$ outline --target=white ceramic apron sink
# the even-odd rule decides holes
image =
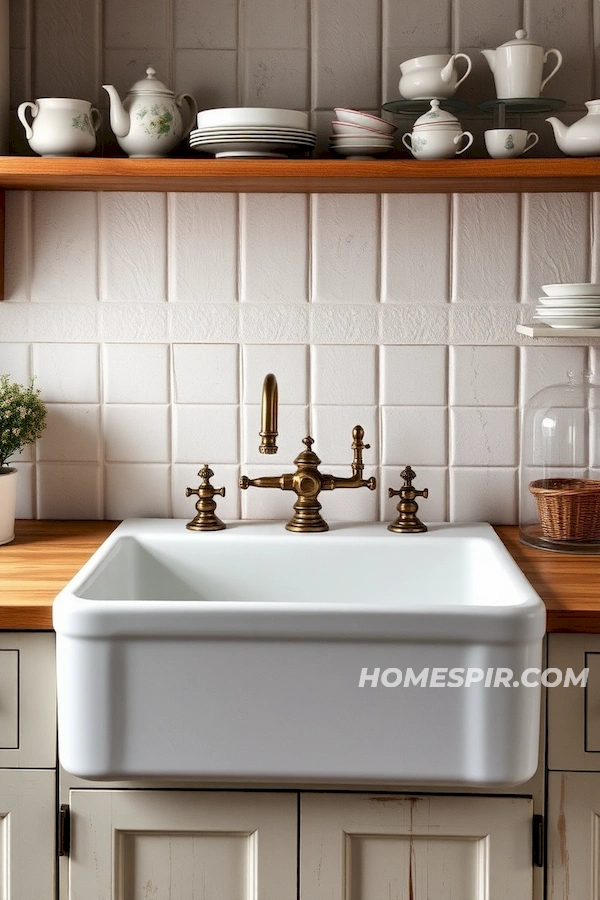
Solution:
[[[120,525],[54,602],[54,626],[57,633],[60,762],[70,773],[91,779],[175,778],[270,782],[396,782],[404,784],[492,785],[525,782],[537,768],[540,689],[532,687],[394,687],[359,685],[362,670],[472,667],[539,668],[545,624],[544,606],[488,524],[433,526],[427,534],[397,536],[378,523],[334,526],[327,534],[290,534],[278,523],[233,523],[226,531],[199,535],[186,531],[182,520],[130,520]]]

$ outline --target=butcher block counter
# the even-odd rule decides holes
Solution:
[[[52,630],[51,608],[54,597],[117,526],[118,522],[50,521],[21,520],[17,522],[15,542],[0,547],[0,630]],[[517,526],[500,526],[496,531],[527,578],[546,604],[548,632],[600,633],[600,556],[572,556],[529,548],[519,543]]]

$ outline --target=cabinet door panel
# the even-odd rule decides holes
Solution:
[[[600,900],[600,775],[596,773],[566,773],[550,772],[548,782],[548,877],[547,900]]]
[[[54,771],[18,770],[0,771],[0,900],[53,900],[55,893],[55,870],[56,792]]]
[[[19,744],[19,651],[15,649],[0,649],[0,749],[17,749]]]
[[[0,768],[54,768],[56,764],[56,706],[54,633],[18,633],[0,633]]]
[[[567,688],[563,685],[548,690],[548,768],[552,770],[583,771],[600,771],[600,635],[551,634],[548,639],[548,666],[560,669],[564,676],[569,667],[577,677],[585,667],[590,670],[586,687],[570,684]]]
[[[69,868],[70,900],[149,900],[162,897],[179,900],[296,900],[297,870],[297,795],[293,793],[147,790],[73,790],[71,794],[71,855]]]
[[[528,900],[532,895],[531,838],[532,801],[528,799],[451,796],[415,796],[306,794],[301,797],[300,900],[447,900],[450,896],[464,900]]]

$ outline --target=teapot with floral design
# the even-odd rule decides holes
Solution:
[[[197,113],[197,106],[194,98],[187,94],[181,94],[177,96],[155,77],[156,73],[153,67],[148,67],[146,71],[147,77],[135,83],[128,92],[123,103],[113,85],[103,85],[110,98],[110,124],[121,148],[132,158],[151,158],[164,157],[178,146],[182,139],[188,135],[194,123]],[[180,109],[184,100],[187,101],[188,111],[184,121]]]

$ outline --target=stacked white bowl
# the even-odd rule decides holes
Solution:
[[[584,283],[566,283],[543,285],[544,296],[539,298],[540,305],[536,307],[534,322],[547,324],[555,328],[600,328],[600,284]]]
[[[212,153],[217,157],[254,157],[285,158],[291,155],[312,151],[316,143],[316,134],[308,129],[308,114],[302,111],[273,108],[218,108],[205,110],[197,114],[198,128],[190,132],[190,146],[199,152]]]
[[[358,159],[371,159],[377,156],[385,155],[394,149],[394,134],[396,127],[383,119],[357,110],[342,108],[335,108],[334,112],[336,117],[332,123],[333,134],[330,139],[330,150],[342,156]]]

